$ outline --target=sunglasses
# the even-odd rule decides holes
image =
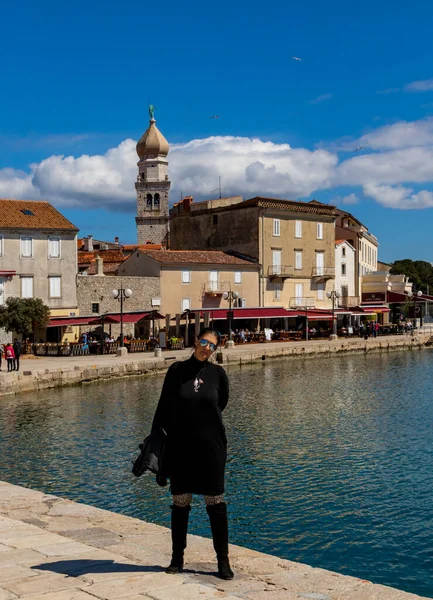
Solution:
[[[199,345],[204,348],[209,347],[209,349],[213,352],[217,349],[217,345],[205,339],[200,339],[199,341]]]

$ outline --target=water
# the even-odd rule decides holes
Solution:
[[[433,426],[433,382],[431,376],[433,353],[420,352],[276,362],[229,371],[231,399],[225,414],[230,456],[227,469],[227,494],[232,542],[279,556],[371,580],[425,596],[433,596]],[[163,380],[160,376],[46,391],[14,397],[0,398],[0,479],[168,526],[170,500],[167,488],[159,488],[152,477],[135,478],[129,471],[139,442],[148,431]],[[190,532],[209,537],[209,526],[201,498],[195,500]]]

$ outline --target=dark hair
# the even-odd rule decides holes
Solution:
[[[209,334],[210,334],[216,337],[217,341],[217,345],[220,345],[221,339],[220,333],[215,329],[211,327],[205,327],[200,330],[200,331],[197,337],[199,341],[204,335]]]

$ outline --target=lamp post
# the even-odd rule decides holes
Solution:
[[[123,322],[123,304],[124,300],[132,296],[132,290],[129,288],[123,288],[122,283],[120,288],[112,290],[112,295],[114,299],[118,299],[120,302],[120,347],[118,350],[118,355],[123,356],[121,355],[126,355],[126,350],[124,347]]]
[[[233,318],[232,305],[233,301],[239,297],[238,293],[232,290],[223,293],[223,298],[229,302],[228,320],[229,330],[229,339],[227,343],[227,347],[233,347],[234,343],[232,339],[232,316]]]
[[[417,313],[416,309],[417,305],[417,300],[421,298],[423,294],[422,291],[417,291],[414,289],[410,291],[407,294],[410,299],[413,299],[414,305],[414,314],[415,326],[416,328],[417,320],[416,313]],[[420,307],[420,327],[422,327],[422,310]]]
[[[340,296],[340,295],[337,291],[333,290],[329,292],[327,292],[327,297],[332,300],[332,314],[333,328],[333,332],[330,337],[331,340],[335,340],[338,338],[337,333],[337,323],[335,317],[335,302]]]

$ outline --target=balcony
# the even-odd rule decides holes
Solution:
[[[284,279],[289,278],[294,276],[294,266],[278,265],[270,265],[268,268],[268,275],[269,279],[279,278]]]
[[[315,298],[313,297],[291,297],[289,301],[289,307],[292,308],[314,308],[315,306]]]
[[[313,267],[312,272],[312,279],[317,282],[324,282],[335,277],[335,267]]]
[[[226,291],[230,291],[230,282],[226,281],[215,281],[208,281],[204,284],[204,288],[203,290],[204,294],[211,296],[215,296],[222,295]]]
[[[339,308],[350,308],[358,306],[360,303],[360,298],[356,296],[340,296],[338,300],[338,304]]]

